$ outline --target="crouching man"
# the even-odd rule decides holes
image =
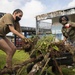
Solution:
[[[12,68],[12,58],[16,50],[16,46],[7,38],[6,33],[7,35],[10,31],[11,32],[16,35],[22,39],[27,39],[21,32],[21,30],[19,22],[21,19],[23,15],[23,14],[22,10],[18,9],[14,10],[13,14],[8,13],[4,15],[4,16],[0,18],[0,49],[4,51],[6,54],[6,67],[10,69]]]

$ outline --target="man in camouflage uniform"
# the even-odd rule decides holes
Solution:
[[[62,15],[59,19],[59,22],[63,25],[62,30],[63,35],[65,38],[65,42],[67,39],[67,43],[68,42],[73,46],[75,46],[75,23],[68,20],[70,19],[65,15],[63,17]]]

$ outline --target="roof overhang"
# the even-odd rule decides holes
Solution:
[[[73,8],[66,9],[64,10],[60,10],[52,12],[50,12],[45,14],[37,15],[37,17],[36,15],[37,21],[49,19],[53,19],[52,18],[64,15],[68,15],[75,14],[75,7]]]

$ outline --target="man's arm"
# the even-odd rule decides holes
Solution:
[[[25,38],[25,36],[17,31],[17,30],[14,29],[13,25],[11,25],[13,26],[9,25],[9,28],[12,33],[18,36],[23,39]]]
[[[65,37],[64,36],[63,42],[66,42],[67,38]]]
[[[18,32],[22,33],[22,30],[18,21],[15,25],[16,27],[15,28]]]

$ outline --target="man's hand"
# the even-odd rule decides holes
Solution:
[[[32,40],[28,38],[26,38],[22,39],[23,42],[22,47],[25,51],[26,52],[32,51],[31,50],[33,41]]]
[[[66,24],[65,27],[68,28],[70,27],[70,24]]]
[[[34,42],[30,39],[25,37],[25,38],[22,39],[23,41],[27,43],[32,42]]]
[[[25,37],[26,38],[21,39],[25,42],[34,42],[30,39]]]

